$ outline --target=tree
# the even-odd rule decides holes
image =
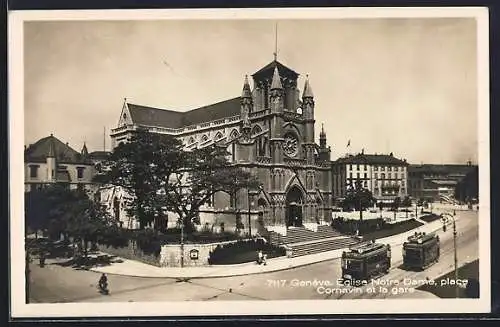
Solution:
[[[170,184],[165,191],[168,210],[172,211],[178,214],[180,220],[187,232],[192,231],[194,227],[193,220],[197,217],[200,207],[207,203],[210,198],[217,192],[225,192],[234,196],[238,190],[245,188],[257,188],[261,185],[256,178],[249,172],[245,171],[241,168],[233,165],[227,159],[227,152],[225,148],[215,145],[187,152],[184,158],[184,167],[178,170],[175,174],[175,178],[170,180]]]
[[[350,208],[354,208],[360,212],[360,222],[363,218],[362,212],[367,208],[373,205],[374,198],[371,192],[367,189],[362,187],[361,181],[357,180],[354,187],[349,189],[347,193],[344,201],[344,205]]]
[[[402,202],[402,206],[406,207],[407,208],[411,206],[412,205],[411,200],[412,199],[408,196],[405,196]]]
[[[95,176],[95,181],[104,184],[110,184],[120,187],[128,193],[130,199],[126,201],[127,215],[137,218],[142,229],[154,222],[156,217],[163,215],[165,195],[161,190],[168,192],[170,184],[168,179],[181,168],[186,160],[182,148],[182,143],[172,136],[149,133],[148,131],[139,129],[127,143],[121,144],[114,149],[109,159],[103,163],[104,172]]]
[[[40,229],[47,229],[52,238],[57,238],[62,235],[65,239],[73,238],[73,241],[82,245],[84,254],[86,257],[89,242],[107,244],[109,240],[109,236],[115,234],[118,229],[118,224],[106,211],[100,204],[91,200],[83,190],[70,190],[62,186],[55,184],[37,192],[26,196],[30,201],[26,203],[27,220],[29,224],[33,225]]]
[[[176,213],[188,233],[193,230],[193,220],[197,217],[200,207],[206,204],[215,193],[222,191],[233,194],[239,189],[247,187],[256,187],[259,183],[251,174],[232,164],[226,159],[228,154],[225,148],[216,145],[189,151],[185,151],[181,142],[172,136],[154,134],[144,130],[139,130],[128,142],[117,147],[113,152],[108,162],[104,163],[106,169],[104,173],[96,177],[96,181],[121,187],[127,191],[131,199],[127,204],[127,213],[137,218],[142,229],[154,222],[155,218],[163,214],[166,210]]]

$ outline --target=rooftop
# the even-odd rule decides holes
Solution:
[[[343,163],[346,164],[369,164],[390,165],[408,165],[408,163],[404,160],[399,159],[394,157],[392,153],[388,155],[384,154],[368,154],[360,153],[355,155],[349,155],[345,157],[337,159],[334,163],[337,164]]]
[[[46,160],[49,155],[54,156],[61,163],[84,163],[85,161],[81,154],[69,146],[69,144],[63,142],[51,134],[52,135],[42,138],[33,144],[32,144],[25,149],[25,162],[46,162]]]
[[[240,96],[230,99],[184,112],[182,112],[127,103],[132,121],[136,124],[140,125],[170,128],[181,128],[183,127],[235,116],[240,114]]]

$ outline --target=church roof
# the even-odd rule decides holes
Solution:
[[[280,75],[280,76],[284,76],[296,78],[300,75],[299,74],[284,65],[278,61],[274,60],[273,61],[252,75],[255,79],[260,79],[264,77],[272,77],[274,72],[274,69],[277,68]]]
[[[234,116],[239,115],[241,97],[237,97],[216,103],[184,112],[156,108],[127,103],[132,120],[134,124],[169,128],[181,128],[185,126],[193,125]]]
[[[335,163],[353,164],[364,164],[395,165],[409,165],[406,161],[396,158],[392,155],[378,154],[364,154],[360,153],[360,154],[348,156],[343,158],[339,158]]]
[[[25,161],[30,162],[46,162],[47,156],[54,154],[57,160],[61,163],[83,163],[80,153],[75,150],[52,135],[42,138],[35,143],[30,145],[25,151]]]

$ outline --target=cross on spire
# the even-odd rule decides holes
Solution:
[[[275,26],[275,48],[273,53],[274,57],[274,61],[277,61],[277,57],[278,47],[277,45],[278,41],[278,24],[276,21]]]

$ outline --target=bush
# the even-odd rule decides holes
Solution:
[[[260,239],[254,240],[242,240],[232,243],[217,246],[209,255],[208,263],[212,265],[223,264],[233,264],[249,262],[257,260],[257,251],[261,250],[269,258],[283,256],[287,253],[284,248],[275,246]]]

